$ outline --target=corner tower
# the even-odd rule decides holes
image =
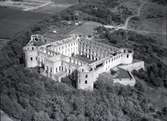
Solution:
[[[25,54],[25,63],[26,67],[31,67],[29,68],[34,67],[38,66],[37,57],[38,56],[37,47],[30,45],[29,46],[25,46],[23,49]]]
[[[94,87],[94,82],[96,81],[96,77],[94,71],[91,71],[91,68],[87,65],[80,67],[78,71],[78,77],[77,88],[79,89],[92,91]]]
[[[133,54],[134,54],[133,50],[127,49],[123,49],[121,50],[123,54],[122,60],[122,64],[131,64],[133,61]]]

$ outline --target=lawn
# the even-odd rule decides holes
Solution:
[[[0,39],[11,39],[18,33],[24,30],[25,30],[30,27],[34,24],[40,21],[46,17],[48,15],[42,14],[29,12],[25,12],[17,9],[11,8],[0,7],[0,29],[1,27],[0,34]]]

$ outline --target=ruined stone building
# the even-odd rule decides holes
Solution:
[[[52,42],[48,42],[49,38],[42,35],[32,35],[30,40],[27,45],[23,48],[25,53],[25,59],[26,67],[31,68],[35,67],[39,67],[42,69],[41,74],[56,81],[62,82],[60,81],[67,76],[71,76],[75,80],[77,84],[76,84],[78,89],[89,90],[93,90],[93,86],[99,75],[104,72],[109,72],[111,68],[119,67],[129,72],[135,69],[137,70],[144,67],[144,62],[142,61],[133,63],[133,57],[134,51],[124,48],[117,48],[97,41],[93,37],[89,36],[85,36],[76,34],[71,34],[70,36],[64,39],[60,40],[52,40]],[[114,80],[116,83],[120,83],[126,85],[134,86],[135,80],[132,74],[128,73],[130,77],[123,80],[118,78]]]

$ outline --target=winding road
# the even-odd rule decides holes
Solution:
[[[126,19],[124,26],[124,29],[128,29],[128,24],[131,19],[135,17],[139,17],[141,14],[141,10],[144,6],[146,3],[145,1],[143,2],[142,3],[138,9],[137,12],[137,14],[130,16]]]
[[[119,25],[115,26],[111,25],[104,25],[105,28],[113,29],[117,30],[121,29],[128,30],[128,24],[131,19],[135,17],[139,17],[141,13],[141,10],[146,3],[144,0],[139,7],[136,14],[134,15],[129,16],[126,20],[124,24],[125,25]]]

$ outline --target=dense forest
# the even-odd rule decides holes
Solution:
[[[149,83],[147,84],[157,87],[161,86],[162,87],[167,87],[167,65],[162,62],[161,59],[162,57],[166,57],[167,53],[167,48],[162,47],[162,46],[159,41],[161,40],[156,40],[153,38],[152,38],[149,36],[138,34],[136,32],[130,31],[120,30],[113,32],[109,32],[111,31],[103,27],[98,27],[97,30],[98,34],[100,38],[105,39],[105,43],[106,42],[115,46],[122,47],[127,47],[132,49],[136,52],[135,53],[134,55],[135,59],[144,60],[147,70],[141,73],[140,71],[139,74],[136,75],[140,75],[140,77],[144,78],[145,81]]]
[[[132,15],[134,11],[133,11],[122,5],[116,8],[114,12],[113,12],[111,8],[113,8],[117,6],[122,1],[116,1],[114,0],[109,2],[108,0],[96,1],[93,0],[88,2],[89,1],[83,0],[83,1],[81,0],[80,5],[78,5],[72,6],[67,9],[63,11],[61,15],[63,19],[68,20],[73,20],[75,15],[75,12],[78,11],[79,11],[79,15],[77,16],[83,20],[90,21],[94,21],[99,22],[103,24],[117,24],[115,25],[123,24],[123,23],[127,17],[127,16]]]
[[[133,72],[137,80],[135,87],[123,86],[111,83],[113,82],[104,78],[99,78],[95,85],[95,89],[93,92],[78,90],[74,88],[71,84],[59,83],[44,77],[37,73],[35,69],[28,69],[24,67],[24,56],[22,48],[24,47],[29,40],[32,33],[38,33],[47,27],[49,23],[54,23],[56,21],[69,18],[68,14],[64,14],[55,16],[33,26],[33,27],[18,34],[5,46],[0,50],[0,86],[1,84],[0,93],[0,108],[11,117],[15,118],[16,120],[27,121],[166,121],[167,117],[167,105],[160,106],[156,103],[153,103],[152,99],[146,93],[151,89],[155,90],[162,89],[166,90],[167,86],[167,66],[159,59],[167,54],[167,50],[158,44],[158,40],[129,31],[120,30],[113,33],[102,27],[97,28],[98,36],[104,39],[106,43],[119,47],[126,47],[134,49],[136,59],[144,60],[146,63],[146,70],[135,71]],[[109,12],[99,8],[101,15],[95,12],[91,13],[88,8],[83,11],[96,16],[93,18],[100,18],[100,21],[106,22],[106,15]],[[162,103],[164,101],[160,99],[158,103]],[[69,12],[63,11],[63,13],[71,12],[71,10],[67,11]],[[87,6],[83,6],[83,8],[87,8]]]
[[[167,5],[167,1],[165,0],[150,0],[153,2],[163,5]]]
[[[77,90],[70,85],[55,82],[40,75],[34,70],[31,70],[24,68],[24,64],[22,47],[27,43],[31,34],[37,31],[41,30],[40,25],[39,25],[32,28],[28,31],[23,32],[19,35],[13,40],[8,43],[0,52],[0,67],[1,103],[0,101],[1,109],[4,110],[10,116],[23,121],[88,121],[149,121],[153,121],[166,120],[167,116],[167,110],[166,106],[158,108],[154,106],[144,93],[148,86],[149,85],[142,85],[140,81],[137,80],[137,85],[134,87],[126,87],[119,85],[114,85],[111,83],[106,83],[106,80],[102,78],[98,79],[95,85],[95,89],[93,92],[89,92]],[[157,74],[157,70],[154,71],[152,75]],[[163,75],[159,75],[159,79],[160,81]],[[160,85],[153,84],[154,88]],[[161,65],[157,65],[160,66],[163,70],[165,69]],[[154,69],[149,69],[148,72],[153,70]],[[134,72],[137,76],[138,72]],[[154,77],[150,77],[151,79],[155,79]],[[41,25],[46,25],[42,23]]]

